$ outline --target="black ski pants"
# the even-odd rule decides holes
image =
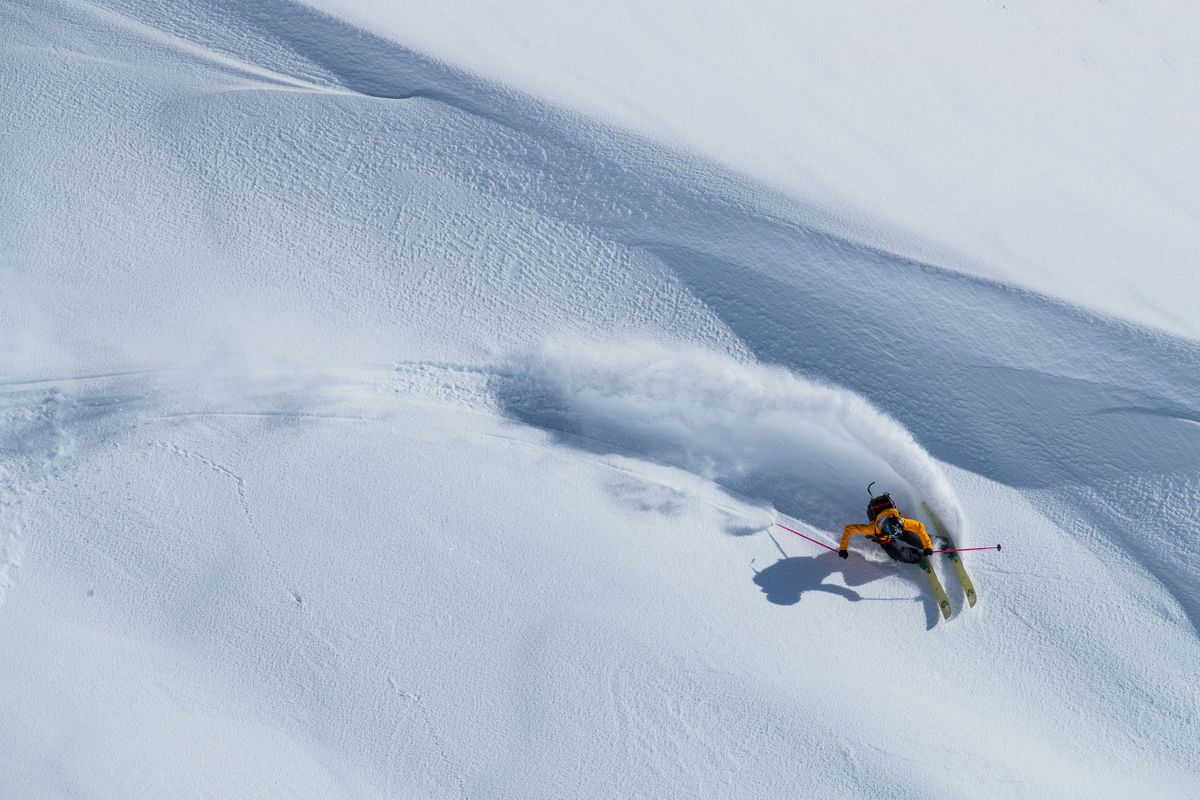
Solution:
[[[907,563],[917,564],[923,556],[922,545],[916,534],[906,531],[886,543],[881,543],[881,547],[892,559]]]

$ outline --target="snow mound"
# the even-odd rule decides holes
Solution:
[[[913,508],[922,497],[956,530],[963,526],[958,501],[936,462],[901,424],[850,390],[801,377],[781,367],[743,361],[698,346],[669,346],[643,339],[594,344],[577,340],[553,340],[514,359],[513,377],[500,388],[501,403],[514,418],[567,435],[571,443],[589,449],[615,448],[701,475],[748,499],[770,504],[777,510],[831,532],[862,516],[867,494],[855,491],[873,481],[894,493],[903,507]]]

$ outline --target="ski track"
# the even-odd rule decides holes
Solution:
[[[28,417],[35,428],[43,424],[65,441],[68,429],[90,447],[100,446],[111,429],[132,430],[147,422],[183,423],[209,417],[319,424],[333,422],[385,424],[406,404],[449,407],[490,417],[506,417],[505,403],[496,392],[526,391],[536,381],[509,366],[488,366],[434,362],[408,362],[388,368],[308,369],[290,373],[274,370],[198,375],[193,371],[169,368],[102,373],[42,379],[30,378],[0,382],[0,398],[13,409],[7,417]],[[549,423],[532,427],[577,443],[576,452],[586,457],[597,445],[609,450],[626,464],[606,463],[615,472],[652,480],[630,468],[633,459],[645,458],[647,454],[608,439],[591,437],[568,427],[558,428]],[[254,525],[245,478],[227,465],[170,440],[154,439],[146,444],[202,466],[231,481],[247,523]],[[486,432],[485,437],[524,446],[547,446],[528,435],[504,435]],[[360,408],[360,413],[337,413],[327,408],[346,405]],[[35,481],[23,481],[13,495],[26,495]],[[13,439],[26,443],[31,434],[18,430]],[[28,410],[39,397],[46,397],[39,412]],[[220,385],[210,394],[203,387],[210,381]],[[66,404],[73,410],[63,414],[56,409]],[[57,450],[45,467],[64,454]],[[28,468],[20,474],[32,474],[41,470]]]
[[[0,442],[0,606],[16,580],[27,545],[30,505],[51,479],[70,467],[70,454],[76,447],[97,448],[122,431],[135,430],[150,422],[179,423],[193,417],[240,417],[282,421],[379,423],[385,416],[376,402],[376,415],[306,412],[304,402],[318,408],[328,401],[327,392],[363,398],[363,386],[383,381],[388,386],[375,395],[384,405],[399,398],[428,403],[465,399],[464,407],[478,407],[477,397],[465,384],[451,389],[454,369],[415,364],[405,367],[423,378],[388,380],[397,370],[353,370],[354,379],[347,379],[347,370],[317,373],[308,370],[286,376],[274,371],[198,376],[191,370],[157,369],[88,374],[67,378],[6,380],[0,386],[0,429],[6,432]],[[201,466],[230,481],[248,530],[258,540],[262,540],[250,503],[246,479],[232,468],[173,441],[153,439],[147,445]],[[245,404],[251,398],[268,408],[180,408],[180,404],[199,402],[206,381],[217,381],[222,387],[209,401]],[[282,582],[277,562],[264,550],[270,581]],[[296,407],[297,391],[302,392],[301,407]],[[270,408],[282,404],[290,406],[286,411]]]
[[[230,483],[246,527],[257,541],[262,539],[251,505],[249,480],[233,466],[181,443],[177,437],[188,435],[188,421],[226,418],[272,425],[352,423],[383,426],[403,416],[405,406],[416,404],[511,420],[521,426],[508,435],[485,431],[480,435],[513,446],[556,449],[566,445],[570,457],[593,463],[636,486],[614,485],[614,492],[637,495],[643,508],[658,508],[664,503],[703,503],[727,515],[726,531],[739,536],[766,530],[777,517],[801,526],[812,526],[812,519],[774,509],[781,496],[762,493],[751,480],[710,474],[712,461],[682,460],[643,429],[631,440],[618,421],[582,408],[569,415],[531,418],[525,400],[548,391],[544,376],[508,363],[493,367],[439,362],[408,362],[387,368],[228,372],[208,376],[172,369],[82,375],[76,378],[8,381],[0,395],[14,405],[48,393],[59,403],[69,396],[72,408],[89,412],[55,416],[53,429],[63,436],[68,429],[87,447],[94,449],[119,432],[134,433],[147,425],[160,433],[146,445],[204,468]],[[269,582],[287,584],[273,557],[264,549]],[[802,400],[794,411],[800,424],[822,423]],[[683,420],[696,411],[685,393],[676,411]],[[599,379],[614,382],[611,391],[628,392],[624,381],[600,371]],[[577,401],[566,393],[551,401],[548,408]],[[288,588],[297,605],[305,605],[299,590]],[[12,536],[10,550],[19,552],[22,539]],[[835,541],[836,529],[826,525],[825,537]],[[686,367],[676,377],[688,386]],[[670,494],[668,500],[647,491]]]

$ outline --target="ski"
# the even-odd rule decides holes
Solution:
[[[957,553],[946,553],[946,557],[950,560],[959,578],[965,593],[969,607],[973,607],[976,603],[977,595],[972,582],[966,571],[962,560]],[[922,506],[930,520],[942,545],[942,549],[954,549],[956,545],[946,527],[926,502],[922,501]]]
[[[951,605],[942,585],[935,572],[928,558],[922,557],[919,563],[920,568],[925,573],[938,605],[944,619],[949,619],[951,612]]]

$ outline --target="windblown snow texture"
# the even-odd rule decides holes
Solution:
[[[1005,248],[951,256],[976,238],[925,225],[943,259],[911,260],[888,246],[896,231],[815,194],[783,195],[711,163],[462,72],[360,27],[282,0],[247,3],[14,2],[0,9],[0,136],[7,156],[0,178],[0,590],[0,765],[14,797],[437,797],[1179,797],[1193,789],[1200,737],[1196,508],[1200,500],[1200,347],[1162,333],[1180,326],[1136,327],[983,275],[977,265]],[[819,537],[863,519],[869,480],[909,503],[928,498],[972,545],[1003,541],[1004,551],[968,557],[981,602],[942,624],[923,579],[859,543],[848,561],[767,527],[780,514]],[[954,102],[955,63],[927,62]],[[1121,317],[1143,322],[1153,302],[1136,302]]]

